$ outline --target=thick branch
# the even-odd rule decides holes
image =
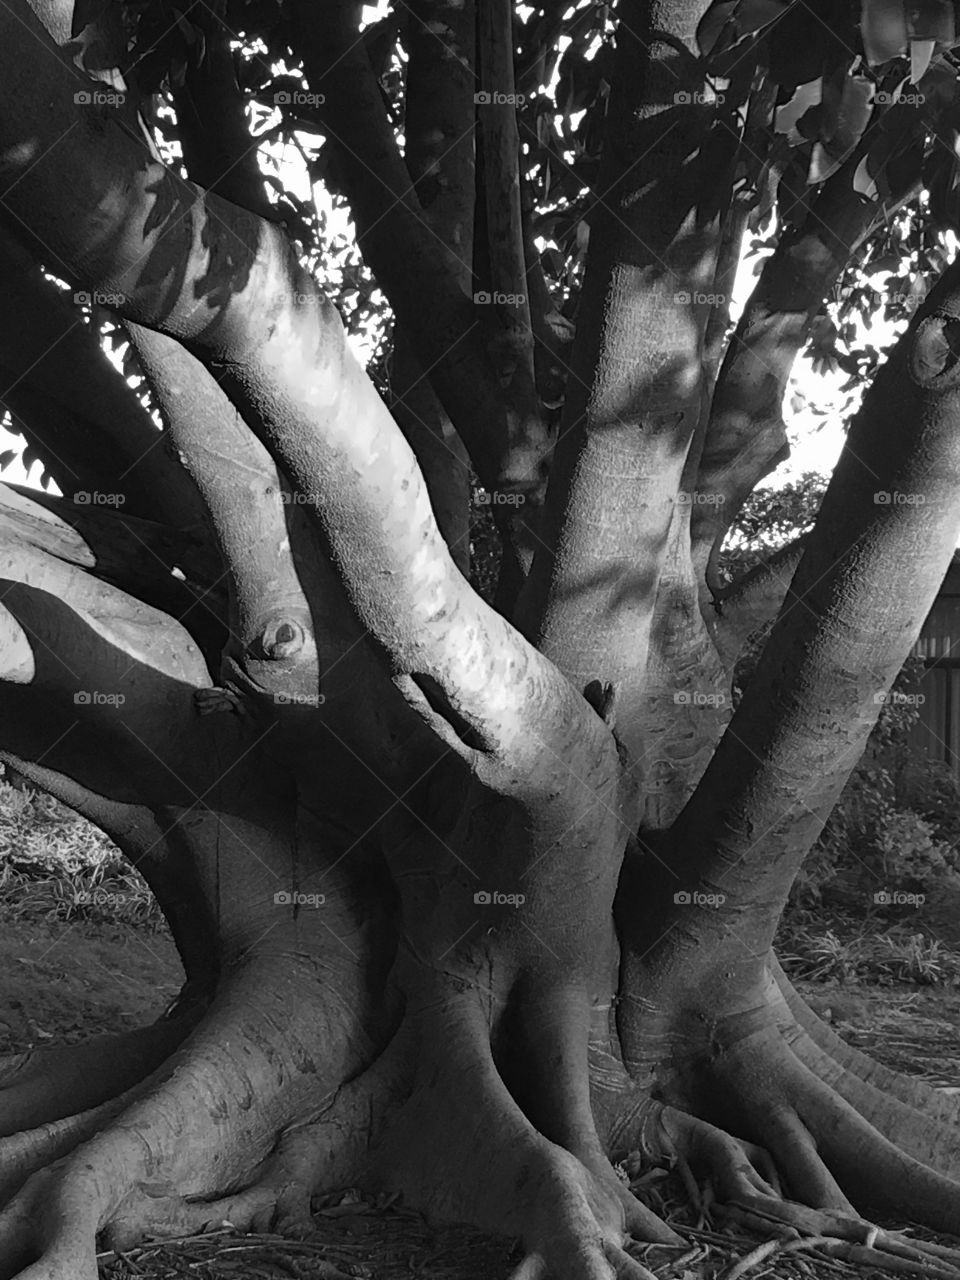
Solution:
[[[742,701],[694,797],[676,823],[677,876],[720,886],[760,955],[769,945],[780,909],[798,867],[861,753],[879,712],[883,693],[895,680],[939,588],[960,533],[960,445],[955,427],[960,408],[960,373],[955,336],[960,329],[960,267],[950,267],[878,375],[856,417],[782,609]],[[718,929],[728,912],[716,911]]]
[[[620,16],[616,70],[596,204],[591,214],[590,248],[556,458],[551,475],[544,538],[521,607],[523,627],[580,688],[595,678],[619,685],[618,730],[631,750],[639,751],[645,664],[660,575],[675,522],[682,528],[687,512],[676,500],[689,441],[701,410],[701,339],[708,312],[702,301],[712,282],[718,230],[718,193],[729,180],[729,156],[710,151],[712,109],[702,105],[704,86],[695,58],[678,55],[677,42],[691,48],[701,6],[679,1],[662,5],[628,4]],[[654,31],[665,32],[672,41],[657,41]]]
[[[162,525],[96,506],[80,504],[32,490],[0,485],[0,534],[12,544],[34,547],[80,568],[178,620],[189,629],[208,659],[219,653],[224,640],[226,616],[224,593],[219,583],[222,571],[204,536],[203,540]],[[174,575],[173,568],[180,569],[186,580]]]
[[[448,0],[418,0],[409,8],[404,37],[408,55],[405,100],[405,163],[426,223],[448,250],[459,269],[456,279],[464,292],[470,292],[475,188],[473,79],[475,20],[473,3],[452,3]],[[391,368],[392,411],[413,449],[424,475],[439,525],[457,565],[466,574],[469,566],[470,471],[466,450],[415,353],[413,342],[399,328],[395,336]]]
[[[497,328],[487,308],[477,308],[458,283],[464,270],[472,270],[470,261],[447,247],[428,226],[399,152],[383,102],[352,20],[356,8],[346,0],[340,0],[329,11],[331,21],[319,27],[312,4],[299,0],[291,12],[311,89],[326,98],[319,116],[336,149],[339,175],[356,221],[361,248],[441,400],[468,449],[482,483],[488,488],[534,496],[543,488],[548,442],[538,403],[532,401],[496,349]]]
[[[250,135],[242,94],[237,84],[228,32],[221,21],[225,5],[219,0],[212,5],[195,5],[191,11],[191,20],[204,34],[204,58],[199,64],[190,59],[182,83],[172,88],[185,167],[192,180],[267,219],[275,218],[276,214],[266,197],[265,187],[257,159],[257,145]]]
[[[711,554],[716,558],[723,535],[756,485],[787,456],[788,444],[781,412],[783,399],[797,355],[806,341],[811,322],[856,249],[875,226],[891,214],[894,206],[870,203],[852,188],[852,178],[859,160],[856,156],[825,185],[801,227],[786,231],[765,264],[726,353],[715,389],[696,485],[696,490],[714,500],[698,503],[692,517],[691,536],[696,560],[701,572]]]
[[[455,749],[500,786],[509,774],[537,790],[556,783],[559,761],[600,749],[610,733],[549,662],[524,643],[462,580],[439,534],[414,457],[345,342],[338,315],[300,266],[279,230],[180,180],[155,162],[125,132],[99,113],[78,110],[72,100],[73,71],[57,57],[32,58],[27,84],[22,69],[37,40],[51,44],[26,5],[1,17],[0,70],[10,76],[15,104],[0,123],[0,142],[17,161],[1,202],[24,230],[29,220],[74,275],[116,287],[127,318],[164,328],[223,374],[222,386],[280,463],[319,519],[358,618],[388,655],[398,684],[424,719]],[[32,106],[39,99],[54,105],[40,113]],[[57,146],[68,131],[71,146]]]
[[[502,332],[501,345],[505,365],[517,371],[515,376],[527,387],[526,394],[533,398],[534,369],[530,303],[525,285],[526,269],[520,183],[520,149],[514,68],[513,7],[509,0],[483,0],[478,9],[478,58],[481,92],[477,110],[478,140],[482,153],[483,195],[485,203],[486,263],[490,278],[483,283],[489,289],[496,318]]]
[[[5,302],[0,311],[0,403],[9,409],[62,491],[69,496],[79,492],[110,495],[126,512],[181,528],[202,526],[204,511],[197,493],[137,397],[104,355],[95,333],[6,230],[0,232],[0,276],[4,280]]]

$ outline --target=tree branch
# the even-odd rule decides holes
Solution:
[[[960,385],[956,335],[960,328],[960,266],[950,266],[878,374],[856,416],[778,618],[742,700],[696,792],[675,825],[671,838],[678,851],[673,873],[721,888],[758,955],[766,953],[790,882],[864,748],[886,690],[892,685],[936,596],[960,534],[960,442],[956,430]],[[730,911],[717,911],[717,929],[728,927]]]
[[[276,220],[277,212],[269,203],[257,158],[258,145],[250,136],[242,93],[237,85],[228,33],[223,23],[224,0],[214,0],[211,5],[196,5],[191,9],[190,20],[204,35],[204,56],[199,65],[193,60],[188,62],[182,83],[173,85],[173,97],[185,167],[193,181],[268,220]]]
[[[4,230],[0,230],[0,274],[4,280],[5,304],[0,310],[0,398],[64,494],[98,493],[117,498],[126,512],[181,528],[203,529],[204,509],[196,491],[138,398],[105,356],[95,334],[20,245]]]
[[[756,566],[723,591],[716,600],[716,610],[709,628],[725,668],[731,671],[749,641],[774,620],[782,604],[803,552],[806,538],[801,537],[781,548],[761,564]]]
[[[457,281],[463,292],[470,293],[475,191],[473,77],[475,54],[475,19],[473,3],[452,3],[448,0],[417,0],[409,9],[403,38],[408,53],[405,100],[405,165],[427,224],[449,251],[458,267]],[[418,458],[440,528],[459,568],[468,573],[470,556],[470,469],[465,447],[417,358],[413,343],[398,325],[395,335],[391,365],[391,410]]]
[[[548,443],[538,404],[529,397],[497,352],[497,330],[487,308],[477,308],[458,282],[464,269],[473,270],[469,260],[446,247],[428,226],[401,157],[362,43],[357,38],[352,0],[336,0],[321,31],[309,0],[297,0],[291,11],[298,45],[312,90],[325,96],[319,117],[335,148],[339,177],[351,205],[363,254],[389,299],[400,324],[414,346],[420,362],[469,451],[481,482],[488,488],[528,495],[531,502],[543,488]]]
[[[558,446],[552,470],[542,540],[521,606],[522,626],[581,689],[594,677],[618,685],[618,731],[630,749],[639,755],[648,645],[662,565],[669,552],[672,527],[686,517],[677,501],[685,455],[701,410],[701,339],[708,311],[700,300],[712,284],[724,183],[729,184],[729,141],[715,154],[708,145],[714,111],[701,103],[705,86],[695,57],[678,55],[674,42],[693,50],[699,7],[681,0],[652,7],[636,1],[620,11],[615,69],[597,200],[590,216],[590,245]],[[705,175],[702,156],[709,155],[710,171]],[[701,164],[688,163],[699,152]]]
[[[222,376],[221,385],[291,479],[322,527],[356,615],[388,657],[398,685],[421,716],[448,723],[460,754],[494,785],[527,787],[537,794],[557,784],[567,760],[609,751],[610,731],[548,661],[523,642],[464,582],[439,535],[414,457],[345,342],[338,315],[297,261],[279,229],[180,180],[157,163],[108,116],[78,109],[71,99],[75,71],[57,56],[29,59],[38,42],[51,45],[32,11],[23,3],[0,14],[0,73],[10,76],[13,105],[0,121],[0,144],[14,160],[0,205],[25,233],[42,239],[73,274],[123,295],[122,313],[137,322],[164,328]],[[70,148],[57,144],[69,132]]]
[[[869,233],[910,197],[906,195],[894,205],[871,204],[852,188],[852,179],[860,158],[856,155],[823,187],[802,226],[785,233],[766,262],[728,348],[715,389],[696,484],[697,492],[711,495],[716,501],[698,504],[692,516],[691,538],[698,572],[703,574],[710,559],[710,586],[717,592],[715,565],[723,535],[756,485],[788,455],[788,444],[781,411],[783,397],[798,354],[827,292],[836,283],[850,258]]]

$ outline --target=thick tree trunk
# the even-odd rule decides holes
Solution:
[[[524,604],[531,643],[471,590],[450,554],[413,452],[349,351],[336,316],[273,223],[175,177],[111,118],[73,105],[74,68],[23,0],[0,10],[0,72],[13,88],[0,121],[5,216],[81,285],[113,289],[189,486],[202,500],[226,573],[211,601],[208,581],[182,583],[190,542],[146,520],[70,522],[55,504],[8,497],[0,518],[2,759],[100,825],[145,874],[170,922],[188,980],[171,1016],[130,1036],[0,1063],[6,1135],[0,1139],[0,1275],[28,1280],[95,1280],[97,1237],[114,1245],[221,1223],[309,1231],[311,1195],[356,1183],[400,1192],[428,1213],[518,1235],[527,1251],[516,1280],[651,1280],[627,1240],[680,1241],[618,1178],[613,1159],[683,1155],[741,1221],[792,1226],[923,1262],[916,1247],[863,1221],[866,1209],[955,1226],[956,1114],[838,1045],[779,974],[769,946],[790,880],[863,744],[878,704],[919,627],[956,536],[958,271],[951,271],[866,403],[753,680],[733,718],[723,701],[738,649],[786,589],[774,573],[732,592],[714,628],[703,622],[681,479],[701,410],[703,309],[676,288],[711,279],[717,217],[698,217],[704,179],[687,166],[705,141],[709,112],[674,100],[671,74],[700,85],[689,51],[702,5],[658,5],[621,38],[624,67],[649,36],[639,88],[621,81],[613,159],[652,136],[667,182],[618,188],[625,226],[599,217],[565,440],[549,498],[556,539],[544,547]],[[496,475],[543,426],[474,348],[441,371],[442,398]],[[451,237],[427,278],[449,336],[464,336]],[[390,149],[383,157],[406,247],[426,252],[416,203]],[[355,175],[372,253],[384,253],[383,192]],[[333,79],[370,116],[376,145],[390,141],[367,70],[352,84]],[[402,316],[422,362],[438,339],[407,295]],[[419,258],[384,265],[399,292]],[[201,119],[191,139],[195,164],[211,163]],[[875,489],[923,496],[924,502],[874,502]],[[217,631],[202,633],[194,610],[212,602]],[[461,368],[483,373],[479,394],[457,382]],[[310,40],[310,76],[333,75]],[[65,1100],[63,1082],[82,1070],[85,1087]],[[53,5],[48,29],[69,29]]]

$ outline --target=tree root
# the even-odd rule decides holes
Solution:
[[[32,1174],[67,1155],[83,1142],[87,1140],[123,1110],[129,1099],[129,1094],[124,1097],[92,1109],[0,1140],[0,1204],[6,1203],[23,1185]]]
[[[960,1095],[946,1094],[923,1081],[892,1070],[855,1047],[848,1044],[809,1007],[792,985],[775,958],[771,956],[771,971],[784,1007],[785,1036],[795,1035],[797,1027],[844,1072],[854,1079],[872,1087],[880,1097],[888,1096],[910,1108],[912,1116],[921,1116],[929,1122],[960,1126]]]
[[[309,1206],[310,1187],[299,1183],[296,1161],[304,1119],[312,1119],[315,1138],[327,1113],[339,1121],[337,1085],[363,1065],[360,1054],[370,1046],[359,1028],[325,1007],[322,991],[305,984],[294,957],[287,955],[238,968],[216,999],[206,1018],[152,1077],[114,1103],[32,1133],[15,1135],[0,1148],[10,1179],[35,1168],[0,1215],[0,1276],[29,1280],[97,1280],[96,1237],[124,1248],[147,1233],[169,1236],[236,1220],[236,1226],[264,1229],[276,1221],[278,1207]],[[339,1173],[335,1147],[349,1145],[336,1121],[326,1134],[327,1169]],[[44,1156],[54,1162],[34,1168]]]
[[[181,1044],[197,1021],[196,1016],[161,1021],[122,1035],[99,1037],[73,1045],[48,1047],[8,1056],[0,1062],[0,1139],[89,1110],[125,1092],[150,1074]]]
[[[574,1153],[543,1135],[550,1126],[541,1112],[536,1128],[515,1100],[494,1063],[486,1014],[478,991],[435,992],[427,1002],[423,1028],[417,1038],[417,1073],[409,1096],[371,1155],[371,1175],[387,1189],[402,1189],[406,1199],[447,1220],[469,1221],[480,1228],[521,1238],[527,1253],[510,1280],[609,1280],[613,1274],[628,1280],[650,1280],[651,1273],[625,1251],[629,1238],[682,1247],[684,1241],[627,1191],[604,1156],[601,1163],[594,1154],[601,1151],[592,1125],[577,1139],[579,1107],[569,1107],[566,1126]],[[556,1071],[555,1087],[562,1090],[563,1066]],[[437,1142],[423,1140],[439,1124]]]

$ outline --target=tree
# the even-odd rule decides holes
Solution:
[[[224,1],[185,12],[159,0],[118,7],[13,1],[0,9],[4,403],[66,498],[4,487],[2,761],[98,824],[145,874],[166,914],[187,974],[180,1000],[155,1026],[4,1063],[2,1268],[27,1280],[94,1280],[96,1235],[114,1245],[220,1222],[308,1230],[311,1193],[355,1183],[396,1190],[428,1213],[519,1236],[527,1252],[517,1277],[648,1277],[625,1243],[677,1239],[615,1172],[622,1156],[681,1154],[741,1221],[839,1237],[869,1261],[882,1251],[946,1267],[864,1214],[954,1228],[960,1146],[956,1103],[850,1049],[806,1007],[778,966],[771,945],[788,889],[850,773],[934,597],[960,532],[960,272],[939,247],[957,209],[955,27],[951,4],[623,1],[614,18],[605,6],[415,0],[362,29],[357,5]],[[736,511],[785,452],[781,402],[793,361],[845,273],[923,222],[923,269],[940,277],[866,394],[810,534],[739,580],[720,586],[718,549]],[[324,217],[256,161],[256,148],[312,133],[308,167],[350,209],[361,255],[327,261]],[[495,602],[483,600],[466,579],[472,473],[488,499],[503,550]],[[728,300],[743,236],[776,208],[775,246],[731,335]],[[321,279],[359,321],[376,316],[371,272],[395,325],[368,377]],[[730,673],[748,635],[777,618],[735,713]],[[164,430],[99,349],[102,327],[111,330]]]

